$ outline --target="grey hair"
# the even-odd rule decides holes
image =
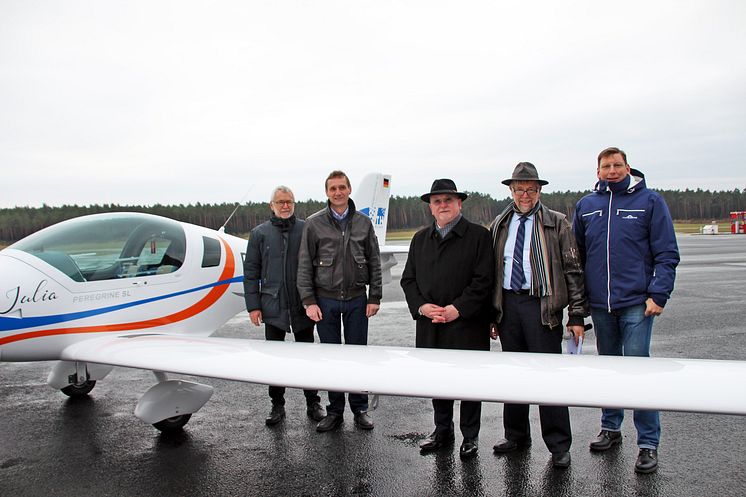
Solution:
[[[270,199],[270,203],[273,201],[275,196],[277,192],[282,192],[287,193],[292,197],[293,201],[295,200],[294,195],[292,191],[289,187],[283,185],[279,185],[273,189]]]

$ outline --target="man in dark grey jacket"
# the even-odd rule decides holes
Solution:
[[[333,171],[326,179],[325,188],[328,199],[327,207],[309,217],[304,230],[299,255],[298,288],[307,316],[317,323],[317,329],[321,343],[341,343],[342,333],[340,319],[344,324],[344,338],[346,344],[367,345],[368,319],[377,313],[382,295],[382,284],[380,254],[373,226],[368,217],[356,211],[355,204],[349,197],[351,190],[349,179],[342,171]],[[345,402],[344,392],[330,392],[326,417],[318,424],[317,431],[324,432],[337,428],[343,421]],[[368,395],[350,393],[348,397],[356,426],[365,429],[373,429],[373,423],[368,413]]]
[[[540,201],[541,187],[549,182],[540,179],[534,164],[522,162],[515,167],[512,177],[503,181],[510,189],[514,201],[493,222],[491,226],[496,263],[494,304],[496,315],[493,339],[499,335],[503,352],[520,352],[561,353],[563,308],[568,307],[567,329],[574,335],[576,341],[584,335],[584,319],[589,313],[584,293],[583,271],[571,227],[564,214],[546,208]],[[552,454],[552,465],[558,468],[569,467],[571,460],[569,451],[572,439],[568,407],[564,406],[543,406],[539,406],[542,436],[547,447]],[[513,404],[505,403],[503,417],[505,438],[492,447],[495,453],[511,452],[530,444],[529,406],[525,404]]]
[[[294,214],[294,195],[288,187],[278,186],[273,191],[270,202],[272,214],[269,220],[254,228],[251,232],[244,264],[244,285],[246,306],[252,323],[256,326],[265,325],[265,336],[267,340],[284,341],[286,333],[294,332],[296,342],[313,342],[314,322],[306,316],[297,291],[296,278],[298,263],[298,253],[305,221],[296,218]],[[269,385],[269,395],[272,401],[272,409],[265,421],[267,425],[275,425],[285,417],[284,400],[285,387]],[[325,416],[317,390],[304,390],[308,416],[319,422]]]

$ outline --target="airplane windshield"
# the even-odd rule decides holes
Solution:
[[[10,246],[36,256],[61,271],[75,281],[93,281],[173,273],[183,264],[186,247],[184,230],[178,222],[146,214],[114,213],[89,216],[68,220],[40,231]]]

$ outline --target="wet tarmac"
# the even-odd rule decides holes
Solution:
[[[537,408],[531,408],[532,447],[523,452],[495,457],[490,447],[502,436],[502,405],[484,403],[479,456],[464,462],[458,458],[459,435],[453,450],[421,457],[416,444],[432,430],[432,408],[428,399],[383,397],[373,416],[377,427],[369,432],[355,428],[349,412],[339,430],[321,435],[306,416],[302,391],[288,390],[285,422],[270,429],[263,424],[270,407],[265,386],[196,378],[217,388],[212,400],[194,416],[181,435],[165,436],[132,415],[138,397],[155,381],[151,373],[119,368],[96,386],[88,400],[74,401],[44,384],[50,363],[0,363],[0,496],[294,496],[493,495],[610,496],[635,495],[656,496],[746,496],[746,417],[663,412],[659,471],[649,475],[636,475],[633,468],[637,453],[630,411],[623,426],[623,443],[606,453],[590,454],[587,443],[599,430],[599,409],[570,408],[573,429],[572,466],[567,470],[554,470],[540,436]],[[684,236],[679,239],[682,254],[675,294],[654,327],[653,352],[655,356],[746,360],[746,284],[746,236]],[[407,313],[398,281],[403,263],[394,268],[395,280],[384,288],[385,299],[380,314],[371,321],[370,344],[412,346],[415,326]],[[261,339],[262,330],[250,326],[246,314],[239,315],[218,331],[217,335]],[[596,353],[592,334],[586,346],[586,353]],[[584,388],[580,385],[547,385],[551,388]]]

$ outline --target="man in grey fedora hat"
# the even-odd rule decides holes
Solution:
[[[458,191],[454,182],[449,179],[438,179],[433,182],[430,192],[420,198],[429,205],[435,223],[415,233],[411,243],[408,257],[401,281],[411,315],[416,321],[416,347],[450,349],[489,350],[489,328],[492,312],[490,301],[493,283],[494,263],[489,232],[482,226],[468,221],[461,214],[462,203],[468,195]],[[435,430],[420,446],[422,455],[449,447],[454,443],[453,409],[454,399],[433,399]],[[477,454],[481,412],[481,402],[460,401],[460,427],[463,437],[460,453],[460,458],[470,458]]]
[[[521,162],[515,167],[512,177],[501,182],[510,188],[513,201],[493,222],[490,228],[495,257],[495,288],[493,304],[496,311],[492,339],[499,337],[503,352],[524,352],[561,353],[563,308],[568,307],[569,318],[567,328],[578,340],[584,333],[584,319],[589,313],[584,293],[583,271],[571,227],[564,214],[549,209],[540,203],[541,187],[549,183],[540,178],[535,166],[528,162]],[[564,406],[540,406],[541,431],[545,444],[552,454],[552,465],[558,468],[568,468],[571,460],[569,451],[572,440],[568,408]],[[492,447],[496,454],[507,453],[530,445],[529,405],[525,404],[513,404],[505,403],[503,415],[505,438]]]

